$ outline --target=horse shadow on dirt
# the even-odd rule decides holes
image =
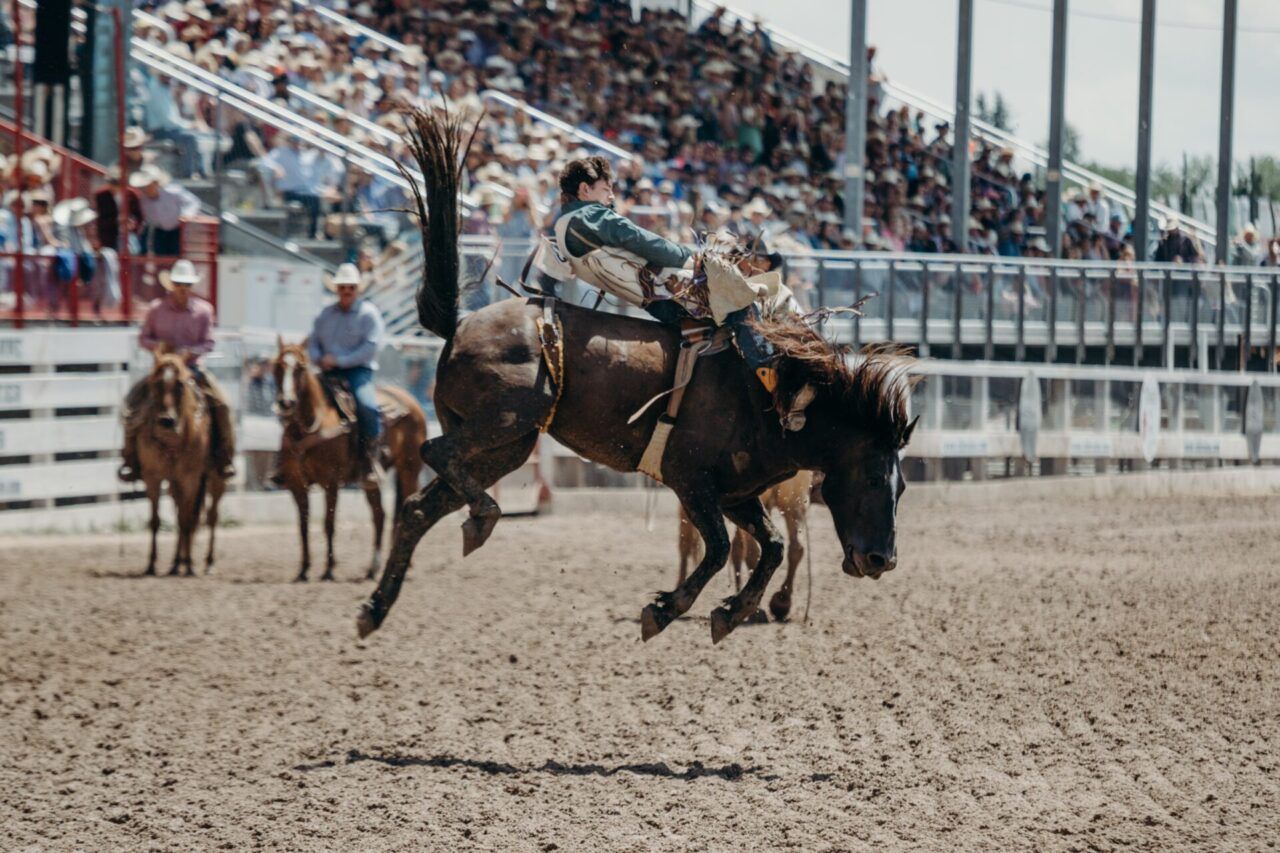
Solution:
[[[426,757],[389,753],[369,753],[354,749],[348,751],[345,761],[326,760],[296,765],[293,770],[304,772],[364,762],[372,762],[394,767],[425,767],[442,769],[465,767],[493,776],[522,776],[532,774],[546,774],[560,776],[589,776],[610,777],[625,773],[634,775],[688,781],[704,778],[716,778],[734,783],[748,777],[766,781],[775,780],[779,777],[765,773],[763,767],[745,767],[735,762],[720,766],[707,766],[695,760],[684,770],[675,770],[664,762],[636,762],[609,766],[595,763],[580,763],[566,764],[551,759],[538,766],[523,767],[504,762],[439,755]]]

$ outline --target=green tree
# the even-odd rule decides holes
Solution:
[[[983,92],[978,92],[976,96],[973,111],[976,118],[1008,133],[1012,133],[1014,129],[1012,114],[1005,99],[999,91],[995,91],[990,98]]]

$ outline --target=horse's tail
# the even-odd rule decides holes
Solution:
[[[416,301],[421,326],[449,342],[455,334],[458,316],[460,263],[458,249],[459,216],[458,199],[461,169],[471,138],[463,145],[463,116],[427,109],[411,109],[406,112],[407,145],[423,176],[424,187],[402,166],[398,166],[410,185],[423,239],[424,259],[423,280],[417,291]]]

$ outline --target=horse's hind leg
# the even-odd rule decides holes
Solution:
[[[209,485],[209,506],[205,521],[209,530],[209,540],[205,558],[205,575],[212,574],[215,559],[215,547],[216,531],[219,520],[219,507],[220,501],[225,491],[225,482],[221,477],[213,476]]]
[[[725,515],[755,538],[761,549],[760,558],[745,586],[741,591],[711,613],[712,641],[716,644],[735,627],[756,612],[765,589],[774,571],[781,562],[783,551],[782,539],[773,525],[759,500],[753,499],[724,510]]]
[[[659,593],[654,600],[641,611],[642,639],[646,641],[659,633],[673,621],[688,610],[707,583],[724,565],[729,555],[730,545],[728,534],[718,505],[718,497],[713,488],[708,485],[696,487],[679,497],[692,523],[702,537],[704,544],[704,556],[692,574],[672,592]]]
[[[364,492],[371,511],[374,535],[374,544],[371,559],[366,575],[367,580],[373,579],[376,574],[381,562],[381,550],[385,526],[386,514],[383,506],[381,489],[371,484],[365,487]],[[397,492],[400,487],[397,480]]]
[[[545,412],[534,404],[521,405],[521,401],[506,401],[505,411],[494,417],[484,417],[460,422],[443,435],[425,442],[421,449],[421,458],[435,473],[463,496],[470,509],[470,517],[463,525],[463,555],[467,556],[486,542],[501,515],[499,505],[484,491],[493,481],[487,483],[475,473],[475,459],[478,455],[525,440],[530,433],[535,436],[539,417],[545,416]],[[540,396],[535,403],[543,403]]]
[[[338,485],[336,481],[324,485],[325,509],[325,515],[324,530],[326,538],[326,569],[319,580],[330,581],[334,580],[334,567],[336,562],[334,550],[334,541],[336,514],[336,508],[338,496]]]
[[[466,499],[452,484],[437,476],[430,484],[407,499],[393,531],[390,553],[377,588],[361,607],[357,619],[358,634],[362,639],[379,627],[397,598],[415,548],[420,539],[440,519],[466,505]],[[492,449],[473,457],[468,464],[474,479],[488,486],[519,467],[529,456],[538,435],[535,431],[506,446]]]

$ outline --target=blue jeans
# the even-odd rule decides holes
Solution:
[[[342,376],[348,384],[356,401],[357,411],[357,424],[362,440],[367,443],[376,440],[382,432],[382,425],[376,395],[373,370],[367,367],[353,367],[331,371],[337,375]]]

